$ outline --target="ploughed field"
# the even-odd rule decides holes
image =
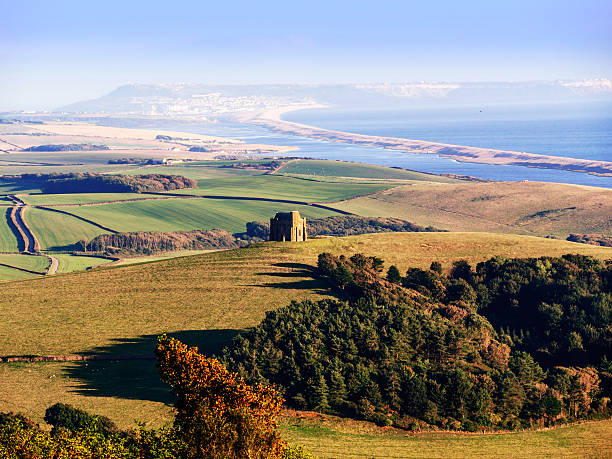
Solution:
[[[334,296],[328,284],[313,273],[318,254],[325,251],[337,254],[362,253],[383,258],[388,266],[395,263],[402,272],[411,266],[426,268],[433,261],[440,261],[447,270],[455,260],[465,258],[474,263],[491,257],[556,256],[566,253],[579,253],[604,259],[612,258],[612,249],[536,237],[482,233],[385,233],[336,238],[320,238],[301,243],[261,243],[251,247],[155,262],[106,268],[7,283],[3,285],[2,307],[0,311],[0,355],[33,355],[62,356],[87,353],[111,355],[118,359],[150,357],[156,335],[165,331],[210,353],[217,353],[241,330],[259,323],[267,311],[287,305],[291,300],[313,299]],[[19,411],[39,421],[50,404],[61,401],[110,417],[123,427],[133,426],[134,418],[156,427],[171,419],[169,405],[171,397],[167,387],[160,383],[154,360],[106,360],[62,362],[17,362],[0,364],[0,392],[12,395],[0,399],[0,411]],[[361,455],[388,457],[390,453],[403,457],[418,455],[421,448],[427,448],[431,456],[500,455],[511,454],[502,447],[509,444],[538,455],[572,456],[583,454],[594,444],[604,445],[612,430],[612,423],[606,421],[545,431],[494,435],[428,434],[416,435],[390,429],[386,430],[364,422],[340,420],[329,416],[310,418],[306,413],[283,418],[283,433],[288,440],[303,444],[321,457],[357,457]]]

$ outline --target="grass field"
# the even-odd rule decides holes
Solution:
[[[497,255],[508,257],[550,255],[556,256],[566,253],[580,253],[612,259],[612,249],[554,240],[522,236],[473,233],[387,233],[338,238],[313,239],[305,243],[264,243],[254,247],[172,259],[165,261],[110,268],[48,277],[26,282],[4,284],[0,320],[5,326],[0,331],[0,354],[62,354],[91,351],[97,348],[110,346],[109,352],[123,352],[117,343],[167,331],[176,332],[221,329],[235,330],[255,325],[263,318],[265,311],[286,305],[294,298],[318,297],[329,294],[326,282],[311,277],[311,271],[320,252],[349,253],[359,252],[382,257],[388,264],[395,264],[402,272],[410,266],[428,267],[432,260],[439,260],[447,269],[455,259],[465,258],[473,263]]]
[[[477,457],[573,458],[578,457],[606,458],[612,454],[612,421],[608,420],[561,427],[547,430],[497,434],[429,433],[410,433],[376,426],[371,423],[338,418],[329,415],[306,417],[309,413],[289,412],[281,417],[281,431],[284,439],[293,444],[301,444],[320,458],[402,458],[419,457],[454,458]],[[43,425],[44,409],[60,400],[94,413],[103,413],[117,421],[121,428],[134,428],[136,420],[145,421],[149,427],[158,427],[172,420],[170,403],[172,398],[167,387],[160,383],[154,362],[91,362],[86,366],[81,363],[22,363],[0,364],[0,393],[11,393],[11,400],[2,400],[0,407],[2,411],[20,411]]]
[[[2,266],[0,266],[0,282],[32,278],[36,277],[36,275],[17,270]]]
[[[66,194],[42,194],[22,195],[18,196],[29,205],[51,205],[74,204],[94,203],[112,201],[118,201],[132,199],[139,199],[150,198],[150,196],[137,193],[93,193],[75,194],[70,193]]]
[[[339,179],[335,181],[310,179],[277,175],[265,175],[261,174],[236,177],[229,177],[198,180],[198,187],[194,189],[179,190],[178,192],[184,194],[192,194],[261,197],[279,199],[288,199],[311,202],[332,202],[381,191],[397,185],[396,183],[369,182],[361,180]]]
[[[134,264],[143,263],[166,260],[179,257],[198,255],[205,253],[210,253],[218,250],[183,250],[181,251],[175,251],[156,255],[144,256],[139,256],[127,258],[124,258],[118,261],[114,262],[113,266],[121,266]]]
[[[8,216],[10,212],[10,208],[1,207],[0,210],[0,252],[13,252],[18,251],[18,243],[17,239],[15,235],[11,229],[8,224]]]
[[[105,231],[97,227],[73,217],[45,210],[33,208],[27,208],[25,215],[25,220],[38,240],[42,250],[57,249],[63,247],[69,246],[84,238],[89,240],[97,235],[105,233]]]
[[[103,258],[93,257],[79,256],[67,254],[53,254],[54,257],[58,259],[59,263],[57,273],[63,273],[86,270],[88,268],[103,265],[112,262],[112,260]]]
[[[612,420],[584,423],[537,431],[495,434],[438,433],[409,433],[391,429],[387,430],[368,423],[335,418],[331,416],[325,416],[314,419],[310,418],[294,419],[286,417],[282,426],[284,438],[292,443],[303,445],[319,458],[471,458],[475,457],[568,458],[586,457],[593,458],[603,458],[612,456]]]
[[[470,183],[448,184],[420,183],[399,187],[370,196],[349,200],[335,206],[361,215],[376,216],[389,216],[403,218],[418,224],[456,231],[486,231],[541,235],[554,235],[565,238],[571,233],[597,233],[612,234],[612,190],[608,189],[573,185],[531,182],[500,182],[496,183]]]
[[[45,272],[49,264],[49,259],[45,257],[32,255],[12,254],[0,254],[0,263],[4,263],[10,265],[33,271]]]
[[[276,173],[285,174],[294,174],[320,176],[353,177],[362,178],[427,181],[434,182],[449,183],[458,182],[456,180],[431,174],[427,174],[418,172],[366,164],[346,162],[322,160],[294,160],[279,169]]]
[[[95,206],[65,208],[65,210],[121,232],[136,231],[176,231],[202,229],[224,229],[231,232],[244,232],[246,222],[256,220],[262,220],[266,221],[277,212],[295,210],[299,210],[301,214],[309,218],[325,217],[337,213],[313,207],[268,202],[204,199],[195,198],[185,199],[152,200]]]

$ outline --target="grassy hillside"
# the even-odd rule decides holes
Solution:
[[[320,458],[340,457],[347,458],[395,458],[426,457],[430,458],[511,457],[538,458],[542,457],[567,458],[583,457],[596,458],[610,457],[612,453],[612,420],[584,423],[544,430],[497,434],[433,433],[418,433],[414,434],[377,427],[365,422],[339,419],[332,416],[311,418],[286,418],[282,428],[284,436],[288,441],[303,445]]]
[[[41,256],[14,254],[0,254],[0,263],[2,263],[33,271],[44,272],[49,264],[49,259],[45,257]]]
[[[0,321],[7,326],[0,330],[0,354],[63,354],[89,351],[100,346],[111,346],[111,352],[123,352],[112,347],[116,340],[137,340],[143,335],[153,335],[162,331],[222,329],[240,329],[257,324],[268,310],[286,305],[293,298],[317,297],[329,294],[326,283],[310,276],[319,252],[347,253],[360,252],[381,257],[389,264],[396,264],[402,272],[410,266],[426,267],[434,260],[439,260],[446,269],[455,259],[462,258],[475,262],[497,255],[510,257],[547,255],[556,256],[566,253],[579,253],[612,259],[612,249],[554,240],[522,236],[469,233],[383,233],[340,238],[323,238],[301,243],[264,243],[254,247],[173,259],[164,261],[77,273],[3,285],[2,308],[0,312]]]
[[[17,270],[8,267],[0,266],[0,279],[4,281],[8,281],[24,279],[32,278],[37,277],[36,275]]]
[[[150,198],[150,196],[137,193],[87,193],[83,194],[69,193],[67,194],[44,194],[22,195],[18,196],[26,203],[32,205],[43,205],[81,204],[113,201],[117,201],[133,199],[141,199]]]
[[[448,184],[418,183],[389,190],[370,196],[354,199],[337,205],[337,207],[362,215],[375,216],[391,216],[406,219],[421,225],[428,225],[453,231],[482,231],[542,235],[554,235],[564,238],[571,233],[597,233],[612,234],[612,190],[600,188],[562,184],[531,182],[499,182],[495,183],[468,183]]]
[[[90,239],[99,234],[105,233],[105,231],[93,225],[73,217],[45,210],[33,208],[28,208],[24,215],[27,223],[39,241],[42,250],[55,249],[71,245],[84,238]]]
[[[10,208],[0,207],[0,252],[13,252],[18,250],[18,243],[17,239],[15,235],[9,226],[7,218],[10,212]]]
[[[267,220],[277,212],[295,210],[299,210],[301,214],[309,218],[325,217],[337,213],[308,206],[301,206],[269,202],[203,199],[195,198],[193,199],[153,200],[94,206],[65,208],[65,210],[121,232],[138,231],[175,231],[201,229],[224,229],[231,232],[240,232],[245,230],[245,223],[254,220]]]
[[[320,160],[294,160],[279,169],[276,173],[287,174],[294,174],[320,176],[353,177],[358,178],[388,179],[397,180],[412,180],[448,183],[456,182],[456,180],[431,174],[427,174],[418,172],[366,164],[336,161]]]
[[[60,355],[84,352],[128,355],[150,353],[157,334],[166,331],[192,345],[199,345],[205,352],[216,352],[234,336],[236,331],[259,323],[266,311],[286,305],[293,299],[316,299],[331,295],[327,283],[311,276],[319,252],[347,253],[360,252],[385,258],[387,264],[394,263],[403,271],[410,266],[426,267],[434,260],[439,260],[447,269],[455,259],[466,257],[473,262],[484,260],[493,255],[510,256],[558,255],[569,252],[612,258],[612,249],[524,236],[468,233],[387,233],[339,238],[323,238],[301,243],[264,243],[254,247],[126,266],[93,269],[89,271],[4,283],[0,312],[0,355]],[[169,419],[169,390],[159,381],[153,360],[0,364],[0,393],[10,393],[12,397],[0,399],[0,411],[22,411],[40,421],[46,407],[59,400],[109,416],[125,427],[132,426],[135,418],[157,426]],[[351,443],[362,451],[372,445],[370,437],[333,431],[320,434],[320,447],[313,448],[325,457],[325,451],[340,451]],[[312,446],[314,439],[310,427],[288,426],[284,431],[290,438]],[[396,448],[404,438],[391,437],[387,444]]]
[[[113,262],[112,260],[95,257],[79,256],[67,254],[54,254],[53,256],[58,259],[59,263],[57,273],[66,273],[76,271],[80,271],[88,269],[88,268]]]
[[[328,180],[320,181],[316,179],[308,179],[275,175],[249,175],[240,177],[228,177],[198,180],[198,187],[194,189],[179,190],[178,192],[184,194],[192,194],[261,197],[279,199],[290,199],[311,202],[328,202],[341,200],[372,193],[389,188],[396,185],[395,183],[387,183],[360,181],[345,179],[338,179],[333,182]]]

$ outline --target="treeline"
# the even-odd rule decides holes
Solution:
[[[104,234],[97,236],[90,241],[82,241],[78,244],[83,251],[96,252],[101,252],[108,255],[124,255],[143,254],[147,255],[162,252],[185,250],[229,249],[239,247],[234,237],[225,230],[214,229],[210,230],[180,231],[176,232],[139,232],[108,234]]]
[[[290,306],[268,313],[260,325],[240,337],[223,353],[226,363],[250,382],[274,383],[281,387],[290,406],[333,413],[411,429],[432,425],[444,428],[469,430],[532,427],[612,414],[608,401],[612,395],[612,365],[608,359],[612,354],[612,263],[581,256],[529,259],[492,259],[473,268],[465,261],[456,262],[448,275],[443,273],[439,262],[427,270],[412,268],[403,276],[393,265],[384,274],[382,260],[357,254],[351,257],[320,254],[317,268],[347,301],[294,302]]]
[[[176,232],[141,232],[106,234],[100,235],[89,241],[81,241],[77,244],[82,251],[98,252],[108,255],[118,255],[151,254],[179,250],[231,249],[247,245],[254,242],[267,241],[269,237],[269,224],[261,222],[247,222],[246,227],[246,232],[230,234],[226,231],[217,229],[211,230],[180,231]],[[362,234],[372,232],[408,231],[433,231],[433,229],[420,227],[409,222],[397,219],[376,218],[352,216],[341,216],[309,220],[308,227],[311,236],[321,235],[340,236],[352,234]]]
[[[430,226],[426,227],[420,226],[405,220],[395,218],[373,217],[365,217],[354,215],[341,215],[307,220],[307,230],[309,236],[335,236],[337,237],[372,233],[391,232],[430,232],[441,231]],[[246,232],[241,234],[237,234],[237,237],[253,242],[265,240],[269,240],[269,222],[252,221],[246,224]]]
[[[197,182],[193,179],[178,175],[149,174],[145,175],[111,175],[91,173],[58,173],[56,174],[24,174],[16,176],[3,176],[2,179],[21,180],[37,183],[45,193],[105,193],[114,192],[118,193],[127,192],[139,193],[144,192],[158,192],[197,187]]]
[[[117,158],[108,160],[107,164],[128,164],[147,165],[151,165],[164,164],[162,159],[147,158],[131,157],[133,158],[125,157],[123,158]]]
[[[231,164],[227,164],[219,166],[221,168],[247,169],[254,170],[262,170],[269,171],[277,169],[286,163],[285,162],[276,160],[270,160],[272,161],[250,162],[232,162]]]
[[[601,234],[570,234],[567,240],[572,242],[576,242],[607,247],[612,247],[612,237],[607,235]]]
[[[26,148],[21,151],[40,152],[48,152],[71,151],[84,151],[105,150],[109,150],[109,147],[106,145],[99,145],[84,143],[86,144],[50,144],[46,145],[34,146]]]

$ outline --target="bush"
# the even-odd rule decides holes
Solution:
[[[53,426],[52,432],[60,428],[65,428],[71,431],[81,430],[93,426],[102,433],[114,433],[118,432],[118,428],[109,418],[102,416],[94,416],[82,410],[75,408],[70,405],[61,403],[57,403],[46,409],[44,421]]]

